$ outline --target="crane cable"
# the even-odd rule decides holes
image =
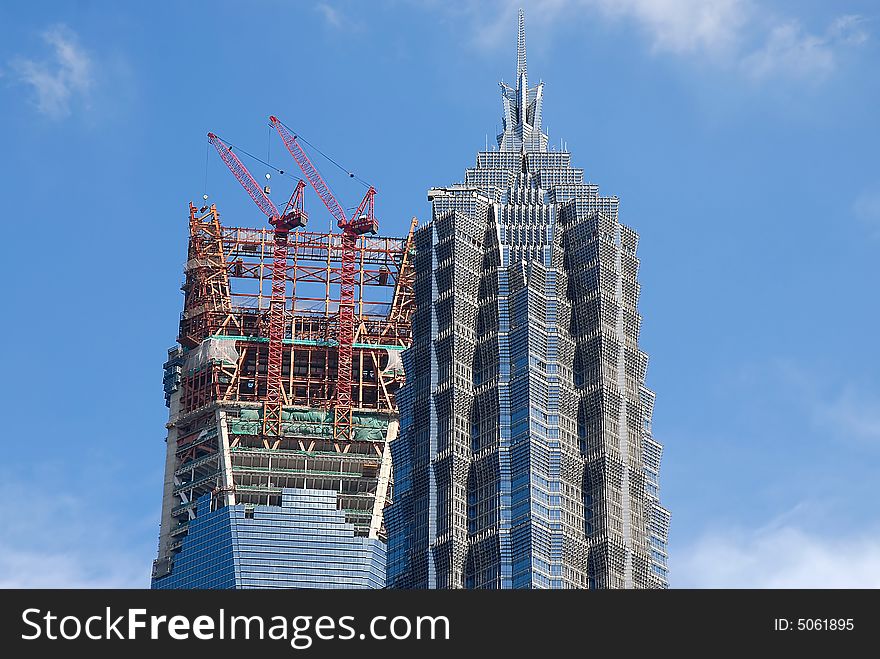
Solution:
[[[206,156],[205,163],[203,200],[207,201],[208,197],[208,170],[209,164],[210,142],[206,142]]]
[[[347,169],[316,146],[307,140],[288,126],[279,120],[279,122],[291,131],[297,141],[304,143],[346,174],[360,183],[365,187],[369,188],[370,184],[352,172]],[[298,182],[304,179],[295,176],[275,166],[227,140],[221,136],[217,135],[220,139],[231,148],[245,155],[283,176],[286,176]],[[210,146],[210,141],[206,145],[205,182],[205,195],[207,195],[208,169]],[[271,140],[268,140],[267,149],[267,157],[269,157],[270,149]],[[355,210],[358,206],[354,206],[345,209],[351,211]],[[269,137],[271,137],[271,124],[268,124],[269,130]]]
[[[242,153],[281,175],[286,176],[298,182],[302,179],[272,165],[268,162],[260,158],[220,136],[215,133],[215,135],[231,148],[238,152]]]
[[[288,129],[298,141],[304,143],[346,174],[360,183],[365,187],[369,188],[370,184],[345,167],[328,155],[315,145],[310,142],[299,133],[285,124],[279,119],[276,120]]]

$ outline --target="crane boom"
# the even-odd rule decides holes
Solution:
[[[269,219],[280,217],[281,213],[275,205],[264,193],[260,186],[244,165],[233,152],[231,147],[215,134],[208,133],[209,142],[215,147],[221,158],[248,194],[261,210]]]
[[[292,134],[282,122],[276,116],[270,116],[270,123],[277,131],[288,150],[299,166],[332,216],[337,220],[337,225],[342,229],[347,222],[345,212],[320,174],[298,142],[296,135]]]

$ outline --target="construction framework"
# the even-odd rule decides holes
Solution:
[[[404,379],[400,352],[410,344],[414,276],[412,258],[415,217],[405,238],[360,235],[355,240],[354,330],[351,371],[351,438],[341,442],[335,434],[333,406],[337,399],[340,287],[344,266],[343,234],[297,231],[288,233],[284,298],[285,321],[282,343],[280,433],[265,433],[263,416],[269,388],[270,304],[276,241],[273,228],[223,227],[216,206],[197,207],[190,203],[188,256],[182,288],[185,296],[178,341],[165,365],[166,404],[170,407],[165,482],[159,552],[152,575],[156,578],[168,574],[195,512],[195,501],[208,492],[217,505],[280,505],[282,488],[305,488],[337,491],[337,502],[358,535],[384,538],[383,509],[390,499],[392,479],[388,442],[395,438],[399,422],[395,396]]]

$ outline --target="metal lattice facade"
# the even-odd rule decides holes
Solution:
[[[599,196],[598,187],[583,181],[583,170],[572,167],[570,153],[549,151],[541,125],[543,84],[528,88],[523,23],[520,15],[516,90],[503,84],[504,130],[498,137],[499,151],[480,152],[462,184],[431,190],[433,220],[416,232],[413,341],[402,357],[407,381],[400,391],[401,433],[391,446],[395,477],[394,503],[385,511],[388,531],[388,586],[402,588],[666,588],[666,548],[669,514],[659,503],[660,444],[653,439],[650,425],[654,396],[645,386],[647,355],[639,349],[637,233],[618,221],[618,198]]]

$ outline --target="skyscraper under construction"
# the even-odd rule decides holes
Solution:
[[[583,170],[572,166],[569,152],[550,150],[542,129],[543,83],[528,87],[523,16],[520,12],[515,88],[502,83],[503,131],[497,138],[498,149],[478,153],[476,167],[467,170],[463,183],[428,191],[433,204],[432,220],[416,232],[413,343],[402,355],[407,381],[398,394],[401,416],[400,436],[390,444],[395,476],[394,501],[386,512],[388,531],[388,586],[404,588],[662,588],[667,586],[666,548],[669,513],[659,503],[660,444],[651,435],[654,394],[644,386],[648,356],[639,349],[637,233],[618,221],[618,198],[601,196],[596,185],[584,182]]]
[[[185,265],[184,298],[178,341],[165,365],[165,394],[169,410],[166,466],[158,557],[153,566],[153,588],[257,588],[280,587],[331,588],[354,587],[381,588],[385,581],[385,530],[382,517],[391,478],[390,455],[385,446],[399,428],[395,396],[402,380],[400,353],[409,343],[412,305],[412,226],[407,239],[364,235],[350,240],[353,259],[346,266],[345,235],[298,230],[285,234],[282,255],[277,228],[237,228],[222,224],[216,207],[190,207],[188,258]],[[351,349],[350,424],[341,438],[333,408],[339,401],[340,284],[347,266],[353,279],[353,341]],[[271,308],[280,297],[280,410],[276,416],[267,404],[272,368]],[[280,273],[274,288],[269,273]]]

